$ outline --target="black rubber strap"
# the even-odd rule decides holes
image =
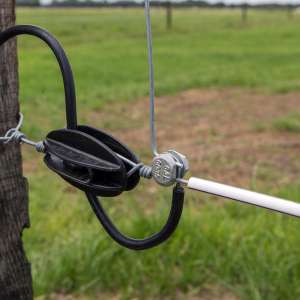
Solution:
[[[64,84],[65,96],[67,127],[74,130],[77,126],[76,99],[74,79],[71,67],[67,57],[63,49],[59,43],[50,33],[43,29],[39,27],[30,25],[18,25],[9,28],[4,31],[0,33],[0,46],[10,39],[19,35],[31,35],[39,38],[45,42],[52,50],[59,64],[63,79]]]
[[[162,243],[168,239],[172,234],[175,230],[180,220],[183,208],[184,200],[184,189],[178,185],[173,188],[172,204],[168,219],[166,223],[162,229],[157,233],[147,238],[143,239],[136,239],[128,237],[122,234],[115,226],[110,219],[106,213],[97,197],[91,193],[86,193],[87,197],[94,212],[102,225],[107,232],[116,242],[125,247],[130,249],[137,250],[143,250],[151,248],[156,246]]]

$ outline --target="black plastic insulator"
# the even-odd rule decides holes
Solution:
[[[76,97],[74,80],[72,70],[66,54],[64,50],[58,41],[47,31],[39,27],[31,25],[16,25],[18,26],[13,26],[0,33],[0,46],[10,39],[19,35],[29,35],[37,37],[45,42],[52,50],[59,64],[64,83],[65,99],[66,112],[67,126],[69,128],[75,129],[77,125],[76,101]]]
[[[181,186],[177,185],[173,188],[172,204],[168,219],[166,223],[162,229],[157,233],[147,238],[143,239],[136,239],[128,237],[121,233],[112,222],[106,213],[99,200],[96,196],[91,193],[86,193],[87,197],[92,208],[98,219],[106,231],[111,237],[114,240],[120,245],[133,250],[143,250],[151,248],[156,246],[162,243],[168,239],[176,229],[181,217],[183,208],[184,200],[184,190]]]
[[[132,167],[122,161],[116,153],[118,153],[137,164],[140,164],[135,155],[124,145],[118,140],[104,132],[88,126],[78,126],[76,130],[70,129],[65,129],[55,130],[49,133],[44,142],[46,155],[44,161],[49,168],[58,174],[69,183],[85,192],[90,192],[97,196],[108,197],[113,197],[119,195],[124,191],[132,189],[138,184],[140,177],[138,170],[129,176],[128,172]]]
[[[106,132],[89,126],[83,125],[78,125],[77,130],[89,135],[104,144],[115,153],[117,153],[121,155],[136,164],[139,164],[140,162],[136,155],[122,142]],[[130,177],[127,177],[127,181],[125,189],[127,191],[134,189],[140,181],[140,177],[139,170],[135,171]],[[122,161],[124,165],[127,173],[132,169],[132,165],[130,165],[126,162]]]

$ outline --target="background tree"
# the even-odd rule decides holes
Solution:
[[[4,145],[0,144],[0,299],[7,300],[29,299],[33,298],[30,266],[27,260],[23,249],[22,238],[22,232],[24,228],[29,226],[28,208],[27,185],[26,180],[22,174],[22,161],[21,157],[20,146],[14,143]],[[16,126],[19,111],[18,94],[18,69],[16,49],[16,40],[11,40],[0,48],[0,135],[2,135],[10,128]],[[15,0],[0,0],[0,30],[2,31],[15,23]]]

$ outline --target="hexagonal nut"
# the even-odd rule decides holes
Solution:
[[[153,159],[152,168],[152,176],[157,183],[164,186],[168,186],[173,185],[176,181],[177,171],[177,167],[176,162],[171,153],[162,153],[157,156]]]

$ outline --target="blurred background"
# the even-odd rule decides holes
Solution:
[[[160,151],[173,148],[187,155],[190,161],[192,175],[275,195],[296,201],[300,200],[300,160],[299,156],[300,110],[300,11],[295,1],[241,2],[237,0],[232,2],[200,1],[174,2],[153,2],[152,12],[158,136]],[[70,186],[45,167],[41,158],[29,147],[23,146],[24,174],[29,180],[31,228],[24,233],[26,251],[32,266],[36,299],[115,299],[259,300],[300,299],[300,224],[297,219],[199,193],[187,191],[184,215],[174,236],[162,246],[143,252],[134,252],[120,247],[106,235],[94,216],[83,193]],[[104,129],[118,137],[131,147],[145,163],[151,161],[148,118],[148,73],[145,22],[142,2],[91,2],[67,0],[63,2],[45,2],[19,0],[17,11],[17,24],[32,23],[46,28],[57,37],[65,49],[73,67],[77,88],[79,122]],[[24,132],[32,139],[41,140],[50,130],[65,127],[64,96],[62,82],[56,61],[46,46],[35,38],[19,37],[19,52],[21,109],[25,116]],[[172,191],[144,181],[138,188],[115,199],[105,199],[104,203],[113,219],[123,231],[136,237],[143,237],[160,228],[166,219]]]

